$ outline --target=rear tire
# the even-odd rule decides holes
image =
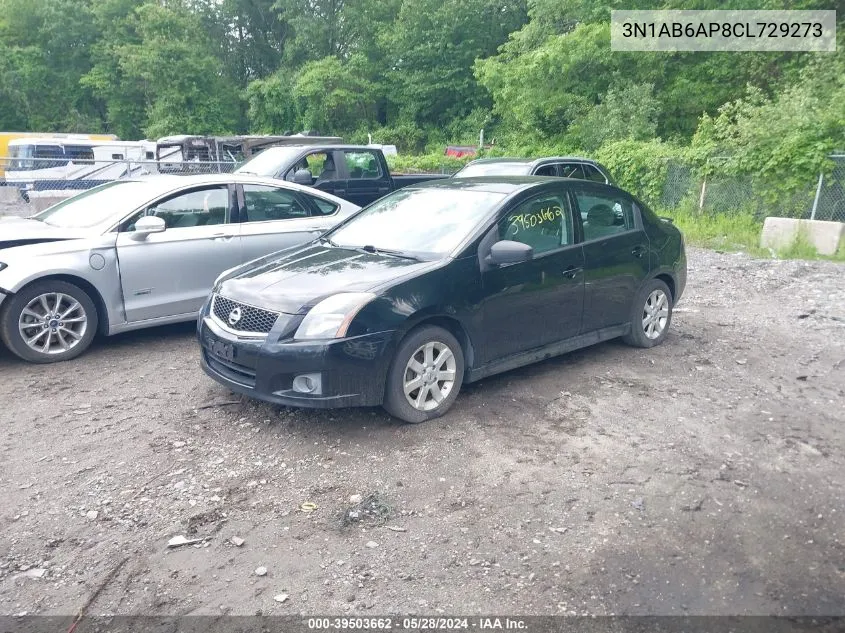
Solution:
[[[642,288],[635,299],[632,307],[631,324],[631,332],[623,337],[624,342],[635,347],[650,348],[663,343],[667,335],[671,322],[673,306],[672,301],[672,295],[667,285],[659,279],[651,279]]]
[[[409,423],[420,423],[440,416],[447,412],[456,399],[462,384],[464,369],[464,356],[460,345],[455,337],[445,329],[429,325],[411,331],[401,342],[388,371],[384,407],[391,415]]]
[[[82,354],[90,345],[96,334],[98,326],[98,316],[95,304],[87,293],[76,285],[57,280],[48,280],[34,283],[4,301],[0,310],[0,337],[10,351],[23,360],[36,363],[50,363],[70,360]]]

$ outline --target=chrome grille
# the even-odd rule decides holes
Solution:
[[[219,295],[215,295],[212,308],[212,313],[215,319],[226,328],[237,332],[266,334],[271,330],[278,317],[279,313],[262,309],[235,301]],[[232,323],[231,318],[235,310],[240,310],[240,319]]]

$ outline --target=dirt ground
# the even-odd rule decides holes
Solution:
[[[642,351],[614,341],[467,386],[448,416],[422,425],[402,425],[377,409],[311,412],[243,402],[200,372],[192,325],[148,330],[101,341],[76,362],[46,366],[26,365],[0,351],[0,491],[0,614],[75,614],[119,564],[88,613],[167,614],[484,614],[734,614],[845,615],[845,266],[825,262],[771,261],[690,249],[689,284],[664,346]],[[181,535],[202,542],[168,549],[169,539]]]

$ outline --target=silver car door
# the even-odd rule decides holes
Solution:
[[[130,322],[194,313],[199,310],[215,279],[222,271],[239,264],[241,257],[237,236],[237,225],[229,223],[234,198],[233,189],[225,185],[195,187],[166,197],[153,203],[146,209],[122,225],[117,241],[117,249],[126,320]],[[153,215],[164,219],[166,228],[163,232],[151,234],[140,240],[133,239],[134,221],[144,215]]]
[[[316,216],[315,208],[310,201],[311,197],[294,190],[275,186],[255,184],[243,184],[238,196],[240,211],[240,240],[243,261],[248,261],[270,253],[311,241],[334,224],[330,217]]]

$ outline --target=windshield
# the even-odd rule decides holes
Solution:
[[[491,163],[472,163],[467,165],[453,176],[456,177],[496,176],[516,175],[529,175],[531,166],[530,163],[520,162],[493,162]]]
[[[442,258],[452,251],[482,222],[489,217],[505,194],[472,190],[431,188],[427,189],[403,189],[385,197],[363,210],[347,223],[327,235],[336,246],[359,248],[366,246],[429,258]]]
[[[10,158],[7,162],[6,171],[27,171],[62,166],[68,162],[63,160],[65,153],[62,145],[50,144],[28,144],[9,144],[8,153]]]
[[[281,167],[293,161],[301,152],[301,148],[272,148],[265,150],[242,165],[235,173],[242,173],[272,177],[279,173]]]
[[[85,191],[53,206],[32,217],[49,225],[66,228],[89,228],[110,220],[117,222],[149,199],[149,184],[137,181],[113,181]]]

